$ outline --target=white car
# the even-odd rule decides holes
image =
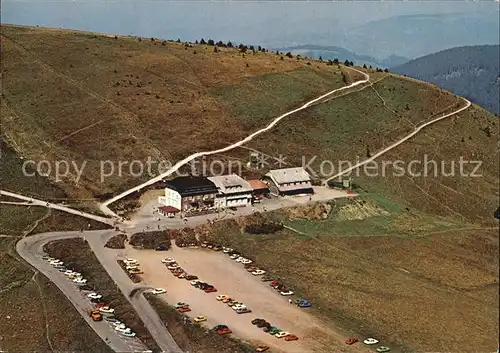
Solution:
[[[112,325],[115,327],[122,325],[124,325],[118,320],[114,320],[116,321],[109,321],[111,324]]]
[[[294,292],[290,290],[285,292],[281,292],[279,293],[283,296],[290,296],[294,294]]]
[[[115,330],[123,333],[127,332],[131,332],[131,329],[125,326],[127,325],[124,324],[122,324],[117,326],[116,325]]]
[[[168,257],[160,261],[163,262],[161,263],[167,264],[175,262],[176,261],[172,258]]]
[[[257,276],[258,275],[262,275],[266,273],[266,271],[258,269],[258,270],[253,271],[252,274]]]
[[[230,307],[234,310],[237,310],[246,308],[247,307],[243,304],[237,304]]]
[[[240,261],[242,262],[240,263],[245,264],[251,264],[253,261],[249,259],[244,259]]]
[[[240,263],[244,260],[246,260],[244,257],[240,256],[237,258],[236,257],[236,262],[239,262]]]
[[[126,332],[122,332],[123,335],[127,337],[134,337],[137,335],[134,332],[130,331]]]
[[[47,255],[43,255],[45,256],[42,256],[42,259],[48,262],[55,260],[56,260],[56,259]]]
[[[139,269],[139,266],[137,265],[127,265],[126,268],[126,270],[130,270]]]
[[[82,274],[77,272],[73,272],[73,273],[67,276],[71,279],[73,279],[77,278],[82,277]]]
[[[364,343],[365,344],[370,345],[377,344],[379,341],[376,339],[372,338],[368,338],[363,341]]]
[[[72,281],[76,284],[85,284],[87,283],[87,279],[79,277],[79,278],[72,279],[74,280]]]
[[[276,334],[275,335],[276,338],[282,338],[287,336],[291,334],[290,333],[285,331],[282,331]]]
[[[152,290],[152,293],[157,295],[166,293],[166,290],[162,288],[156,288]]]
[[[195,281],[191,281],[190,283],[193,287],[194,286],[202,281],[198,280],[193,280]]]
[[[62,273],[67,276],[71,276],[74,272],[71,270],[67,270]]]
[[[104,307],[100,307],[98,310],[103,313],[107,313],[109,314],[114,313],[114,309],[113,309],[108,306],[102,306]]]
[[[216,298],[217,301],[221,301],[227,298],[229,296],[225,295],[218,295]]]
[[[234,260],[239,258],[240,256],[236,254],[234,254],[230,256],[231,257],[229,258]]]
[[[87,297],[93,299],[98,299],[102,298],[102,295],[98,294],[94,292],[93,292],[89,294],[88,293]]]
[[[178,266],[180,265],[174,264],[176,265],[169,265],[167,268],[170,270],[174,270],[180,267]]]
[[[139,262],[135,259],[131,258],[128,258],[122,261],[125,263],[128,264],[136,264]]]
[[[49,264],[55,267],[58,266],[63,266],[64,264],[65,263],[59,260],[52,260],[54,261],[50,261]]]
[[[231,252],[235,249],[229,248],[224,247],[223,249],[223,253],[227,253],[226,254]]]

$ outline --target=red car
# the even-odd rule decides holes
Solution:
[[[188,307],[182,307],[177,310],[182,313],[186,312],[190,312],[192,310]]]
[[[359,339],[352,337],[348,338],[345,341],[346,344],[351,345],[359,341],[357,340]]]
[[[210,293],[217,292],[217,289],[213,287],[209,287],[204,290],[206,293]]]
[[[216,333],[220,335],[231,334],[232,332],[232,330],[228,328],[222,328],[224,329],[217,330]]]
[[[94,304],[96,308],[100,308],[106,306],[106,304],[101,302],[97,302],[99,303],[94,303]]]
[[[297,336],[293,334],[289,334],[289,335],[285,337],[285,341],[293,341],[298,340],[298,337]]]
[[[281,284],[280,282],[275,280],[276,281],[272,281],[270,284],[271,287],[275,287],[279,285],[281,285]]]

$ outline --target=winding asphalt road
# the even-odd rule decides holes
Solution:
[[[133,283],[116,261],[116,259],[105,253],[104,243],[111,237],[119,233],[113,230],[100,230],[98,231],[72,232],[54,232],[37,234],[22,239],[16,245],[16,249],[21,257],[49,278],[66,296],[94,330],[115,352],[141,352],[147,349],[143,344],[138,344],[137,340],[126,339],[109,326],[102,322],[93,322],[84,311],[90,307],[90,303],[72,282],[42,259],[44,245],[52,241],[73,238],[85,238],[105,269],[132,305],[162,351],[170,353],[183,353],[155,311],[142,294],[130,295],[133,289],[144,287]]]
[[[43,247],[48,242],[57,240],[80,237],[82,233],[76,232],[57,232],[38,234],[20,240],[16,245],[16,250],[20,256],[48,278],[58,287],[69,300],[90,326],[115,352],[121,352],[142,351],[146,349],[143,344],[137,344],[137,340],[133,340],[127,339],[120,335],[109,325],[104,322],[95,322],[86,314],[86,310],[90,308],[90,303],[74,284],[58,271],[41,258],[44,254]],[[88,231],[89,236],[95,233]]]
[[[10,197],[15,198],[26,201],[28,202],[23,205],[30,206],[32,205],[37,206],[41,206],[50,208],[73,214],[97,221],[103,223],[110,225],[114,225],[116,221],[113,219],[103,217],[95,215],[68,207],[29,197],[3,190],[0,190],[0,195],[4,195]],[[1,203],[12,204],[9,202],[5,201]]]

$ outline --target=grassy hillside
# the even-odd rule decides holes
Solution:
[[[343,85],[338,67],[315,64],[264,53],[241,53],[236,49],[220,48],[216,54],[212,46],[170,42],[108,37],[89,33],[3,26],[2,31],[4,84],[2,90],[6,109],[2,109],[2,120],[4,128],[26,158],[74,161],[79,167],[86,161],[83,177],[76,186],[73,172],[63,183],[72,195],[78,189],[93,193],[117,191],[137,183],[126,164],[121,169],[123,173],[100,182],[99,161],[126,161],[154,159],[176,161],[195,151],[213,149],[238,140],[250,131],[231,112],[224,97],[232,94],[228,88],[246,82],[250,82],[240,96],[231,97],[245,99],[247,94],[268,98],[274,105],[249,112],[259,114],[259,122],[263,122],[309,98]]]

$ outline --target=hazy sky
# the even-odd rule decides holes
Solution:
[[[2,22],[9,23],[78,29],[110,33],[127,34],[174,39],[178,38],[193,41],[202,37],[269,46],[281,46],[308,43],[314,44],[315,36],[345,31],[349,27],[384,18],[400,15],[450,13],[457,12],[498,11],[498,4],[491,1],[468,2],[464,1],[414,1],[376,2],[358,1],[354,2],[280,1],[224,1],[220,2],[208,1],[127,1],[94,1],[90,0],[62,1],[28,1],[2,0]]]

